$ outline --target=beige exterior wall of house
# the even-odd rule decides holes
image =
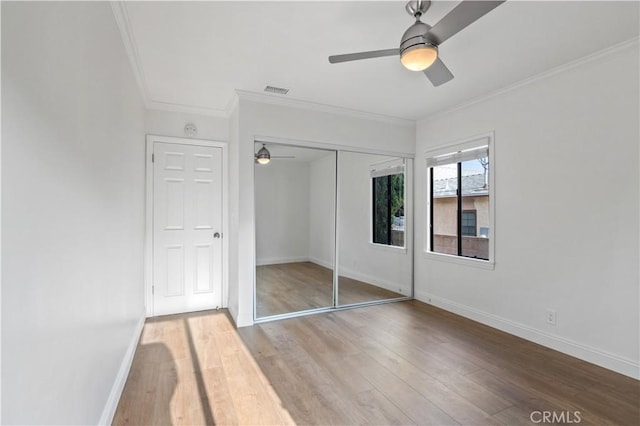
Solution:
[[[434,234],[455,236],[457,227],[457,197],[443,197],[434,199]],[[477,217],[477,235],[480,235],[480,227],[489,227],[489,198],[486,194],[482,196],[465,196],[462,200],[462,205],[463,211],[468,210],[475,210]]]
[[[451,254],[457,254],[457,197],[443,197],[434,199],[434,244],[433,251],[440,253]],[[480,228],[489,227],[489,198],[486,194],[482,196],[465,196],[462,200],[462,210],[476,210],[476,237],[466,236],[462,237],[462,254],[465,256],[487,259],[489,254],[488,245],[489,239],[485,237],[480,237]]]

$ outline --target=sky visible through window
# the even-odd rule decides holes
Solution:
[[[480,162],[480,161],[476,159],[463,162],[462,175],[464,176],[475,175],[484,173],[484,168]],[[457,162],[456,163],[438,166],[438,179],[448,179],[457,177]]]

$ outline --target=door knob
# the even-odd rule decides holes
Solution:
[[[219,232],[215,232],[213,236],[215,239],[216,237],[216,239],[221,237],[221,234]]]

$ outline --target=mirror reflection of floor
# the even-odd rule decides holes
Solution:
[[[256,288],[257,298],[256,313],[258,318],[287,313],[332,306],[333,294],[333,270],[310,262],[297,262],[292,263],[257,266],[256,271]],[[341,276],[339,280],[339,304],[343,305],[396,298],[406,296],[377,286]]]

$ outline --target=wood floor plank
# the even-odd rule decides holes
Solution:
[[[492,415],[504,410],[509,407],[513,406],[513,403],[503,398],[486,388],[470,380],[465,375],[452,375],[447,378],[446,382],[446,386],[485,412]]]
[[[514,383],[508,378],[483,370],[467,375],[470,379],[500,395],[504,398],[512,401],[514,406],[520,410],[511,410],[507,409],[509,413],[519,412],[524,413],[530,413],[534,411],[562,412],[569,411],[581,411],[582,415],[582,419],[581,424],[586,425],[617,424],[627,424],[625,423],[611,422],[591,413],[586,409],[577,405],[573,399],[559,400],[538,390],[527,387],[524,383]],[[529,422],[528,416],[522,418],[523,423]],[[503,416],[497,416],[498,419]]]
[[[450,389],[446,385],[413,364],[377,342],[371,342],[367,353],[381,365],[398,377],[459,423],[464,424],[490,424],[495,423],[490,415],[468,401]]]
[[[288,348],[285,356],[261,358],[258,361],[262,368],[273,372],[270,376],[274,387],[282,400],[287,406],[296,407],[296,412],[292,414],[297,422],[305,424],[313,423],[328,424],[365,424],[372,421],[385,424],[391,421],[410,423],[409,419],[377,393],[371,392],[373,388],[365,379],[350,372],[349,376],[344,376],[345,370],[340,370],[340,366],[344,367],[339,356],[326,357],[326,352],[319,352],[317,342],[319,337],[311,329],[313,324],[307,321],[291,323],[279,322],[280,327],[271,327],[269,331],[274,335],[281,333],[309,337],[300,340],[298,345]],[[343,376],[351,379],[348,386],[335,386],[335,382],[340,382],[341,377],[336,374],[336,370]],[[377,409],[371,412],[368,405],[372,399],[378,401]],[[350,401],[345,405],[345,401]]]
[[[432,376],[443,378],[457,374],[466,374],[470,372],[477,371],[480,367],[465,357],[458,356],[446,350],[441,341],[437,340],[421,339],[415,339],[415,335],[421,335],[429,333],[426,328],[414,327],[400,327],[391,323],[387,323],[386,328],[381,331],[377,331],[369,330],[369,336],[376,340],[389,343],[402,354],[406,355],[407,359],[411,359],[415,360],[416,365],[422,365]]]
[[[290,415],[294,418],[297,423],[308,424],[315,422],[318,424],[328,424],[332,423],[332,415],[323,406],[323,401],[309,395],[314,395],[314,391],[308,389],[309,383],[306,379],[290,368],[289,361],[286,361],[280,357],[274,357],[266,357],[259,360],[261,368],[269,371],[270,382],[288,410]]]
[[[264,380],[259,368],[244,346],[240,344],[238,335],[234,330],[216,334],[216,342],[220,350],[220,355],[226,376],[229,389],[236,412],[237,419],[240,424],[262,425],[287,424],[292,423],[287,415],[283,413],[275,403],[279,401],[268,382]]]
[[[422,395],[398,377],[386,369],[367,354],[361,354],[348,357],[343,359],[349,368],[362,371],[365,376],[375,387],[380,392],[385,396],[416,424],[429,425],[457,425],[459,423]]]
[[[437,383],[446,383],[445,392],[453,391],[463,398],[473,402],[473,406],[481,410],[477,415],[485,420],[485,423],[491,423],[487,416],[503,410],[513,404],[470,381],[460,374],[446,374],[446,380]],[[395,351],[391,356],[388,351],[380,342],[384,342],[389,347],[395,350],[403,346],[398,347],[384,335],[380,335],[380,327],[373,327],[367,330],[367,327],[362,328],[362,324],[367,324],[367,321],[363,322],[352,321],[354,316],[362,311],[355,311],[340,324],[344,329],[353,326],[361,333],[360,343],[369,353],[378,354],[383,354],[387,351],[386,357],[395,356]],[[396,358],[388,367],[406,365],[414,366],[422,372],[431,374],[428,363],[422,363],[420,359],[414,364],[408,359],[402,358],[404,363]],[[446,360],[452,360],[461,365],[468,361],[450,352],[440,355]],[[446,339],[435,340],[421,339],[419,345],[423,345],[430,341],[429,349],[438,344],[442,347]],[[469,362],[469,367],[461,370],[463,375],[471,371],[477,371],[478,367]],[[412,377],[415,373],[419,376],[420,372],[403,371],[404,377]],[[439,353],[439,351],[430,351],[430,353]],[[472,407],[468,409],[475,411]],[[386,327],[390,323],[386,322]]]

